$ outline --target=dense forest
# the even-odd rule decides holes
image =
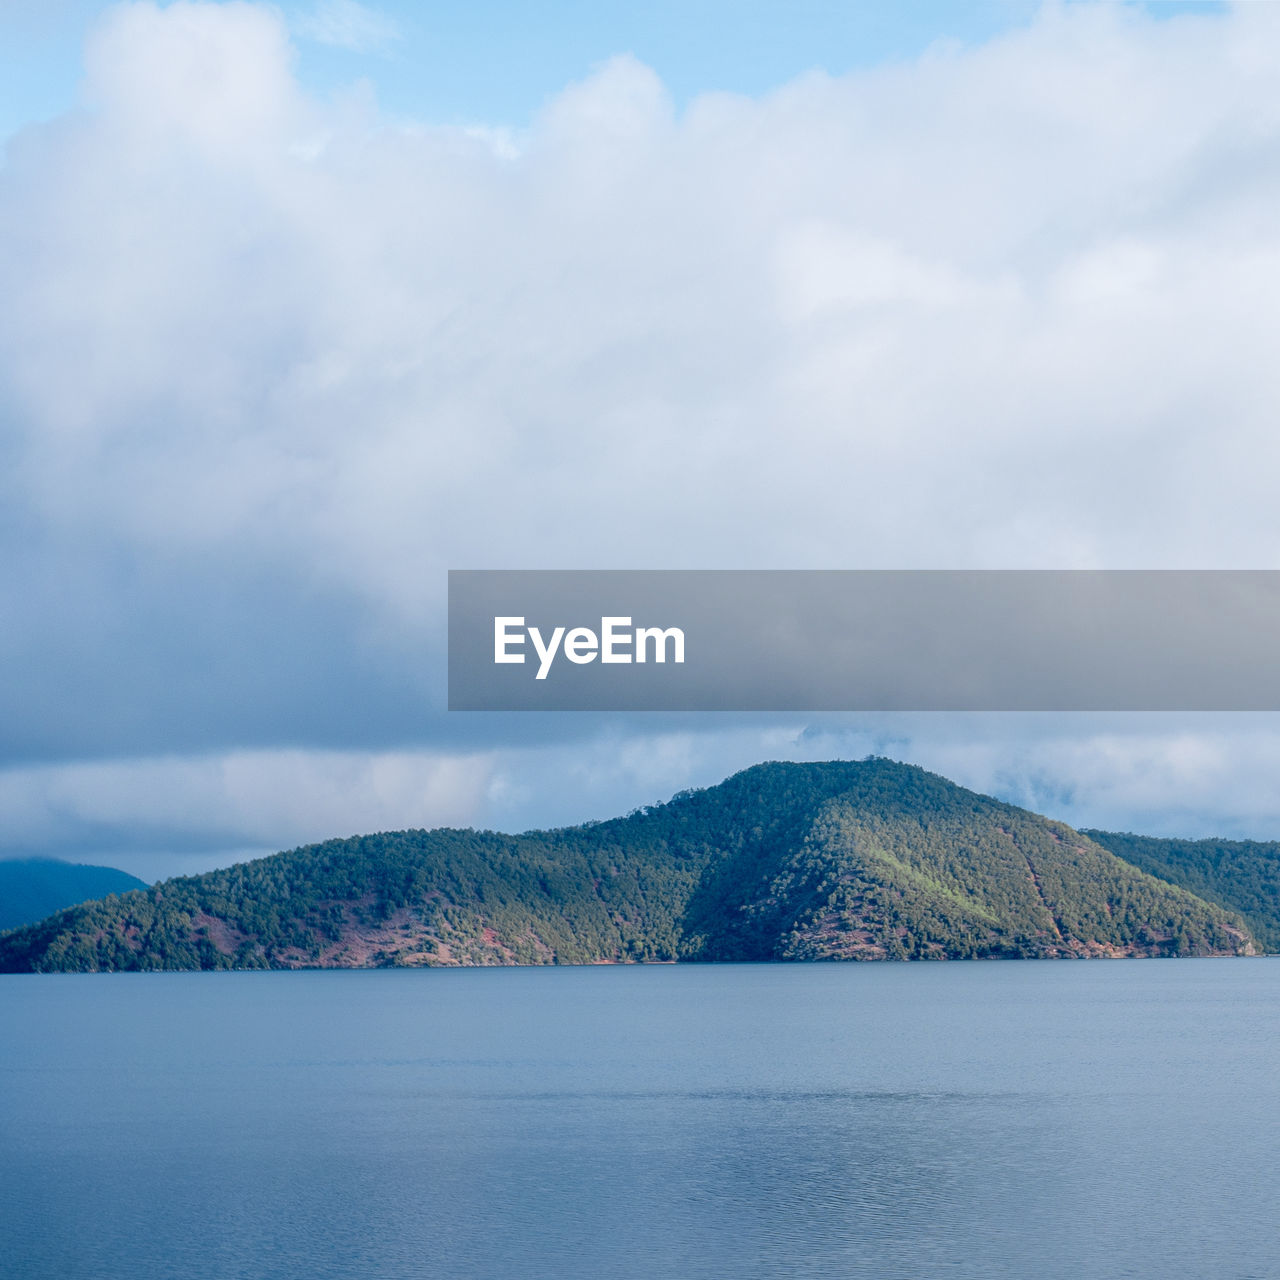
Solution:
[[[179,878],[65,911],[0,937],[0,972],[628,962],[1242,954],[1255,949],[1241,916],[1138,870],[1081,833],[956,785],[916,767],[875,758],[860,762],[758,765],[714,786],[614,820],[520,835],[448,829],[407,831],[328,841],[200,876]]]
[[[1181,885],[1206,900],[1240,914],[1263,949],[1270,953],[1280,952],[1280,842],[1236,841],[1213,839],[1190,840],[1146,837],[1123,833],[1087,831],[1089,837],[1118,856],[1157,877]]]

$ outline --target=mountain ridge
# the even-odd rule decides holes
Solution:
[[[112,893],[146,887],[146,882],[113,867],[91,864],[72,863],[61,859],[32,857],[0,860],[0,933],[37,922],[62,909]]]
[[[1154,837],[1089,829],[1083,833],[1117,856],[1160,879],[1181,885],[1205,900],[1238,913],[1267,953],[1280,952],[1280,842],[1213,838],[1187,839],[1172,837]]]
[[[1239,914],[1148,874],[1068,826],[971,791],[914,766],[874,757],[859,762],[769,763],[753,766],[715,785],[603,822],[516,835],[449,828],[381,833],[325,842],[74,908],[0,938],[0,971],[342,967],[485,964],[1252,954],[1257,945]]]

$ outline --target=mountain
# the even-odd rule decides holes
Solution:
[[[40,920],[61,909],[107,895],[146,887],[145,882],[122,871],[109,867],[74,864],[52,859],[0,860],[0,932]]]
[[[1083,833],[1126,861],[1159,878],[1184,887],[1203,899],[1239,914],[1264,950],[1280,953],[1280,842],[1234,841],[1214,839],[1192,840],[1157,838],[1091,830]]]
[[[1069,827],[964,789],[914,766],[874,758],[862,762],[755,765],[720,784],[611,821],[517,836],[464,830],[409,831],[335,840],[64,911],[0,938],[0,971],[471,964],[1250,954],[1254,942],[1239,916],[1140,871]]]

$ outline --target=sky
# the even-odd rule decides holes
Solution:
[[[758,95],[815,68],[835,75],[919,56],[934,47],[977,42],[1032,21],[1040,6],[1033,0],[901,0],[893,4],[794,0],[786,5],[758,0],[656,0],[644,5],[586,3],[582,0],[547,0],[536,7],[510,0],[476,0],[466,6],[399,2],[374,6],[347,0],[290,1],[273,7],[286,21],[297,51],[296,74],[307,91],[327,96],[362,78],[374,84],[382,110],[403,120],[524,127],[560,90],[612,56],[628,52],[656,71],[680,105],[709,90]],[[4,39],[0,46],[0,134],[63,113],[76,102],[86,33],[114,7],[100,0],[0,0]],[[1144,10],[1163,16],[1223,8],[1210,0],[1158,0]]]
[[[657,716],[449,714],[444,708],[444,587],[448,568],[1280,568],[1277,493],[1280,301],[1280,9],[1273,5],[988,4],[541,6],[420,6],[0,2],[0,854],[103,861],[154,879],[334,836],[441,823],[515,830],[610,816],[762,760],[894,755],[1072,823],[1165,834],[1280,837],[1280,716]]]

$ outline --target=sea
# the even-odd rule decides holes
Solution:
[[[802,1277],[880,1280],[1273,1280],[1280,1275],[1280,959],[643,966],[0,977],[0,1274],[7,1280],[441,1280]]]

